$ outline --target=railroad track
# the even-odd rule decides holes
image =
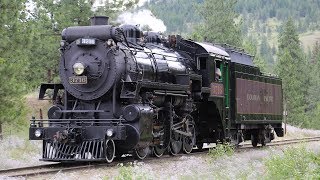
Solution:
[[[94,165],[75,165],[69,164],[69,167],[64,167],[67,165],[65,164],[58,163],[56,164],[48,164],[44,165],[32,166],[18,168],[14,168],[10,169],[0,170],[0,178],[1,176],[8,177],[27,177],[45,174],[49,174],[56,173],[62,171],[67,171],[85,168],[89,168],[93,166]]]
[[[0,177],[31,177],[39,175],[50,174],[54,174],[54,173],[71,171],[88,169],[104,167],[112,167],[116,166],[120,163],[126,164],[134,161],[134,157],[129,156],[123,157],[118,159],[118,160],[111,163],[89,163],[91,164],[85,163],[80,164],[70,163],[65,164],[63,163],[49,164],[34,166],[25,167],[0,170]],[[305,138],[289,139],[273,141],[266,146],[277,146],[293,144],[301,143],[306,142],[320,141],[320,137],[307,137]],[[184,154],[179,154],[175,156],[164,155],[160,158],[170,158],[171,160],[180,159],[178,158],[186,155]],[[204,154],[208,152],[208,149],[204,149],[201,151],[195,149],[191,154],[196,155]],[[240,151],[247,149],[254,149],[250,144],[245,144],[238,148]],[[144,159],[144,162],[153,161],[158,159],[156,158],[151,157]]]
[[[309,137],[301,138],[291,139],[275,140],[270,143],[269,143],[265,146],[269,147],[276,146],[287,145],[301,143],[305,142],[309,142],[320,141],[320,136],[316,136],[318,137]],[[239,148],[241,149],[248,149],[253,148],[251,144],[244,144],[244,145]],[[262,146],[257,146],[260,147]]]

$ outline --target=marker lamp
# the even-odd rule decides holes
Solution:
[[[108,129],[106,134],[107,134],[108,137],[112,137],[113,135],[113,130],[112,129]]]
[[[35,130],[34,135],[38,138],[42,135],[42,131],[40,129],[36,129],[38,130]]]

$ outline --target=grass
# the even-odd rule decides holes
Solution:
[[[0,165],[0,169],[19,167],[24,166],[40,164],[39,159],[41,156],[41,152],[42,150],[40,142],[30,141],[25,137],[20,137],[22,136],[11,135],[13,136],[6,137],[2,140],[0,142],[0,157],[1,161]]]
[[[8,121],[4,123],[3,122],[2,128],[3,126],[3,133],[4,137],[7,137],[13,135],[18,136],[24,138],[28,138],[28,133],[30,121],[29,121],[33,115],[34,116],[39,119],[39,110],[42,109],[43,114],[43,118],[47,119],[47,112],[52,103],[50,101],[38,100],[38,92],[34,92],[29,94],[25,96],[24,101],[25,101],[24,106],[24,107],[21,111],[20,115],[16,117],[13,121]]]
[[[17,160],[28,160],[29,156],[24,156],[24,154],[32,152],[37,152],[39,151],[38,147],[37,147],[29,141],[27,139],[24,143],[24,145],[22,146],[11,149],[12,150],[8,152],[10,152],[9,155],[12,159]]]
[[[225,144],[216,144],[218,145],[214,148],[210,148],[208,154],[211,158],[212,159],[214,160],[219,158],[220,157],[227,156],[231,156],[233,155],[235,150],[234,151],[234,146],[233,146],[228,143],[223,143]]]
[[[29,128],[29,124],[28,122],[23,120],[19,120],[14,123],[11,123],[7,122],[2,125],[3,127],[3,133],[4,137],[12,136],[13,135],[18,136],[23,138],[27,138],[29,137],[28,132]]]
[[[138,171],[135,169],[136,163],[129,163],[126,165],[120,164],[119,167],[119,172],[117,176],[111,179],[120,180],[133,180],[131,179],[138,180],[144,180],[151,179],[153,178],[149,178],[147,173]],[[109,179],[109,177],[105,177],[102,179],[107,180]]]
[[[270,158],[265,161],[266,171],[267,173],[265,178],[268,179],[320,179],[320,154],[316,154],[308,151],[305,147],[293,148],[292,147],[283,151],[283,155],[279,154],[280,155],[274,155]]]
[[[121,166],[119,170],[119,172],[118,176],[115,177],[115,180],[126,180],[133,179],[134,175],[133,168],[132,166]]]

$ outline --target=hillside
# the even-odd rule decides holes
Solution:
[[[285,21],[289,18],[295,19],[296,23],[297,23],[299,32],[306,32],[310,30],[315,30],[319,28],[320,22],[319,18],[320,14],[319,7],[320,9],[320,0],[307,0],[303,1],[297,0],[284,0],[278,1],[258,0],[254,1],[250,0],[237,0],[236,5],[236,12],[242,16],[242,30],[245,35],[248,35],[248,30],[255,27],[258,32],[263,33],[267,33],[271,30],[268,26],[268,22],[271,19],[275,19],[281,22]],[[168,33],[179,32],[183,33],[185,32],[189,32],[191,27],[201,22],[201,18],[198,14],[199,9],[198,6],[202,4],[205,0],[191,0],[187,1],[181,0],[153,0],[146,3],[144,7],[150,9],[156,16],[164,21],[168,29]],[[276,27],[279,32],[279,23]]]
[[[277,51],[278,39],[278,35],[281,30],[280,26],[290,18],[294,19],[299,32],[304,49],[307,53],[309,51],[307,47],[312,48],[314,43],[316,42],[320,34],[317,30],[320,30],[320,10],[320,0],[307,0],[303,1],[299,0],[283,0],[279,1],[259,0],[254,1],[250,0],[236,0],[236,11],[241,19],[240,27],[243,36],[245,40],[248,40],[254,44],[257,44],[259,54],[271,67],[270,71],[272,71],[272,67],[275,61]],[[202,19],[199,15],[200,6],[203,4],[204,0],[191,0],[187,1],[181,0],[153,0],[146,3],[144,7],[150,9],[157,18],[162,19],[167,27],[167,34],[181,34],[184,36],[189,36],[202,21]]]
[[[320,42],[320,30],[316,30],[318,31],[313,31],[312,33],[312,31],[300,34],[300,40],[305,51],[305,52],[309,52],[309,50],[311,50],[315,44],[316,42]]]

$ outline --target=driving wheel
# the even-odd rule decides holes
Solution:
[[[111,139],[107,139],[105,142],[105,154],[106,160],[109,164],[110,163],[114,160],[115,154],[115,144],[113,140]]]
[[[153,154],[157,157],[161,157],[164,153],[166,149],[163,145],[157,145],[153,147]]]
[[[182,145],[182,139],[181,134],[179,134],[175,132],[173,132],[172,137],[170,141],[169,147],[169,151],[171,155],[176,155],[181,151]]]
[[[194,123],[191,121],[190,120],[187,124],[187,128],[186,128],[188,133],[191,133],[191,136],[187,136],[183,137],[183,149],[184,153],[188,154],[191,153],[192,150],[195,142],[195,130]]]
[[[149,147],[147,147],[145,148],[135,149],[134,152],[134,157],[139,160],[142,160],[146,158],[149,153]]]

